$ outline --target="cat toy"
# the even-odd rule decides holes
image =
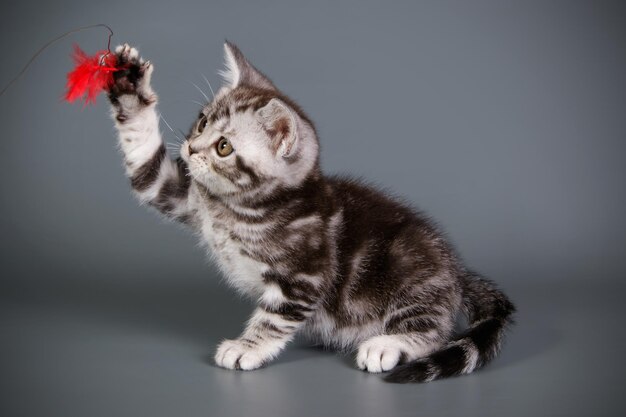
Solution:
[[[72,56],[75,66],[73,70],[67,74],[66,92],[63,99],[71,103],[79,99],[83,100],[85,105],[95,103],[98,94],[109,89],[113,85],[115,72],[126,69],[126,65],[119,65],[116,55],[112,53],[110,48],[113,31],[108,25],[100,23],[76,28],[54,38],[41,47],[31,58],[17,75],[0,92],[1,97],[7,89],[22,76],[35,59],[46,49],[53,44],[71,34],[81,31],[98,27],[104,27],[109,31],[107,49],[99,51],[91,56],[87,55],[78,45],[74,45],[74,50]]]
[[[116,67],[117,59],[110,51],[99,51],[93,56],[89,56],[75,44],[73,56],[75,67],[67,76],[67,89],[64,99],[69,102],[72,102],[83,97],[85,104],[94,103],[98,94],[102,91],[108,89],[114,83],[113,73],[124,68]]]

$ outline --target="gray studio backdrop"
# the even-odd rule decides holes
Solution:
[[[626,266],[625,239],[626,23],[622,2],[396,1],[107,1],[103,2],[26,0],[1,5],[0,84],[4,85],[45,41],[76,26],[104,22],[115,30],[113,44],[129,42],[155,64],[154,86],[160,96],[160,112],[173,127],[187,131],[204,99],[192,83],[210,93],[203,76],[218,89],[224,38],[237,43],[249,59],[309,113],[319,129],[324,171],[364,177],[405,197],[439,221],[470,266],[499,282],[523,306],[522,312],[538,324],[562,309],[550,305],[568,296],[572,313],[600,287],[608,295],[593,295],[599,310],[609,307],[622,286]],[[204,395],[223,404],[212,412],[227,415],[243,403],[226,401],[272,374],[271,367],[247,378],[212,367],[209,354],[221,337],[235,337],[251,307],[219,283],[219,276],[189,233],[137,205],[124,174],[106,101],[102,95],[95,106],[68,105],[61,100],[73,41],[90,53],[106,46],[106,30],[96,29],[75,35],[47,49],[0,101],[0,196],[1,249],[0,306],[3,339],[0,378],[2,415],[104,415],[149,414],[209,415],[197,399]],[[522,320],[505,363],[523,369],[565,337],[554,328],[536,328]],[[584,410],[609,415],[617,403],[610,389],[597,388],[582,408],[570,399],[589,391],[577,385],[547,407],[555,414]],[[323,362],[346,373],[341,383],[349,386],[364,376],[352,372],[351,359],[303,350],[308,362],[300,364],[297,355],[276,367],[288,373],[291,365],[306,373]],[[396,402],[396,391],[388,391],[394,414],[419,412],[417,399]],[[373,376],[350,403],[368,404],[359,396],[390,389]],[[490,396],[481,390],[463,393],[465,408],[487,416],[476,399]],[[625,382],[609,372],[624,366],[606,363],[600,380],[613,385]],[[184,388],[173,383],[189,373],[175,363],[183,358],[197,381]],[[444,399],[435,404],[419,400],[431,416],[439,410],[455,411]],[[530,406],[525,397],[499,392],[504,404]],[[594,353],[566,355],[565,371]],[[128,348],[138,333],[155,338],[135,350]],[[535,365],[527,380],[540,380],[549,365]],[[544,296],[545,315],[528,313],[539,308],[533,297]],[[162,125],[165,140],[176,145],[176,136]],[[347,406],[334,396],[327,411]],[[299,408],[305,401],[288,407],[290,412],[316,414]],[[176,345],[162,356],[151,347]],[[459,391],[474,376],[450,386]],[[621,334],[613,348],[616,352],[625,345]],[[565,317],[564,328],[581,325]],[[425,389],[399,387],[407,394]],[[286,385],[298,385],[296,374]],[[362,406],[361,414],[378,409]]]

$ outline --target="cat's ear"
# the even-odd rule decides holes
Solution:
[[[256,111],[256,115],[263,128],[271,138],[271,143],[276,155],[287,158],[295,154],[298,140],[298,119],[294,112],[283,102],[277,98],[273,98],[263,107]]]
[[[224,43],[225,59],[225,63],[226,69],[219,72],[225,80],[229,87],[234,88],[240,85],[246,85],[259,88],[276,90],[272,82],[252,65],[248,61],[238,47],[228,41]]]

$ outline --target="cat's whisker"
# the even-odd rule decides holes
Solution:
[[[205,99],[206,99],[207,103],[211,102],[211,101],[206,94],[199,86],[194,83],[190,81],[189,81],[202,95]]]
[[[204,74],[201,74],[202,77],[207,84],[212,94],[213,98],[214,100],[215,98],[215,94],[213,89],[210,83]]]
[[[200,106],[204,108],[207,105],[205,104],[204,104],[195,100],[190,100],[191,102]]]
[[[159,116],[163,121],[169,129],[180,142],[182,143],[184,140],[180,137],[177,134],[172,128],[168,122],[165,119],[161,113],[159,113]],[[184,134],[183,135],[184,137]]]

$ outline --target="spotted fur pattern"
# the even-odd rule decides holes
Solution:
[[[115,74],[116,81],[109,94],[130,184],[140,201],[189,226],[204,242],[229,283],[241,293],[257,300],[257,306],[240,338],[221,342],[215,356],[216,363],[225,368],[249,370],[257,368],[274,359],[299,330],[320,344],[356,352],[357,367],[372,372],[392,371],[385,378],[394,382],[421,382],[471,372],[488,362],[499,352],[505,328],[510,324],[514,306],[492,283],[465,268],[450,245],[431,222],[405,204],[373,188],[351,179],[323,176],[319,166],[319,144],[313,123],[295,103],[285,96],[230,43],[225,44],[226,83],[211,102],[204,107],[181,149],[181,159],[169,160],[160,135],[156,108],[157,98],[149,83],[153,65],[142,60],[135,49],[125,45],[115,50],[120,63],[128,64],[128,69]],[[463,311],[471,323],[465,334],[453,335],[456,316]],[[226,137],[234,152],[220,156],[217,144]]]

